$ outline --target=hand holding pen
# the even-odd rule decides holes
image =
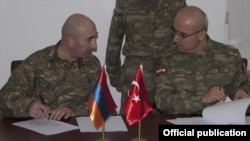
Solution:
[[[215,102],[224,102],[226,99],[226,95],[223,87],[221,86],[223,85],[218,85],[220,86],[215,86],[211,88],[203,95],[202,99],[202,103],[207,104],[211,104]]]
[[[41,109],[49,120],[49,116],[50,110],[45,101],[43,94],[40,92],[39,94],[39,98],[41,102],[45,107],[41,107]]]
[[[40,118],[49,117],[50,112],[50,108],[48,106],[47,107],[43,96],[40,92],[39,94],[39,101],[35,101],[31,103],[30,104],[28,108],[28,115],[33,118]]]
[[[28,111],[28,115],[33,118],[41,118],[48,117],[50,112],[50,111],[49,107],[44,105],[39,101],[36,101],[32,102],[29,106]]]
[[[221,98],[220,102],[225,102],[226,100],[226,95],[223,87],[222,86],[221,84],[219,87],[219,90],[223,93],[221,94],[222,96],[222,100]]]

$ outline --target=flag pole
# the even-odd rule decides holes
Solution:
[[[141,121],[139,121],[138,130],[138,138],[140,141],[141,137]]]
[[[112,141],[109,139],[105,138],[105,122],[102,127],[102,138],[95,140],[98,141]]]
[[[131,140],[133,141],[147,141],[147,139],[141,137],[141,119],[138,123],[138,138],[135,138]]]
[[[105,137],[105,123],[102,127],[102,138],[104,141]]]

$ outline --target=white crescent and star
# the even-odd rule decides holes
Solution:
[[[138,82],[134,80],[133,80],[131,84],[131,86],[134,85],[138,88],[138,92],[140,88]],[[135,95],[132,99],[133,100],[136,102],[140,101],[139,95]],[[128,97],[130,97],[129,92],[128,90]]]
[[[132,99],[133,100],[137,103],[139,101],[140,101],[139,95],[135,95]]]

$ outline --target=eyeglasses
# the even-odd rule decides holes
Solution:
[[[176,31],[176,28],[175,30],[173,26],[171,27],[170,28],[170,32],[171,36],[175,37],[174,36],[176,35],[180,37],[182,39],[184,39],[192,36],[204,30],[202,29],[203,30],[199,30],[193,33],[189,34],[184,33],[182,32]]]

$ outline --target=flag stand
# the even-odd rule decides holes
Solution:
[[[133,140],[131,141],[147,141],[147,139],[141,137],[141,121],[139,121],[138,126],[138,138],[131,139]]]
[[[102,138],[97,139],[96,141],[112,141],[109,139],[105,138],[105,124],[103,124],[102,129]]]

